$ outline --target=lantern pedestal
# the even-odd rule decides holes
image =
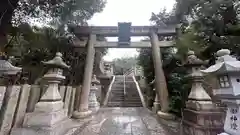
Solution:
[[[215,135],[222,132],[223,130],[224,117],[224,113],[222,111],[215,109],[217,110],[211,109],[213,110],[197,110],[189,109],[185,108],[183,112],[183,135],[195,135],[199,134],[206,135]]]

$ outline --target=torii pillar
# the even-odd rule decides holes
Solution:
[[[158,115],[163,118],[169,119],[173,119],[174,117],[174,116],[168,113],[169,109],[169,104],[168,91],[167,87],[166,80],[162,66],[162,60],[160,50],[160,48],[158,44],[159,43],[158,36],[154,30],[151,30],[150,34],[150,38],[152,46],[153,61],[154,65],[155,73],[155,81],[156,93],[160,98],[161,106],[161,110],[157,112]]]
[[[80,97],[80,103],[78,109],[73,113],[73,117],[79,119],[84,118],[90,115],[91,115],[92,111],[88,109],[88,100],[90,91],[91,83],[92,76],[94,63],[95,51],[94,45],[96,41],[96,35],[94,34],[90,34],[88,43],[87,48],[87,55],[86,60],[84,73],[84,77],[83,84]]]

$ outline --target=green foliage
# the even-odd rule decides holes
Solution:
[[[27,24],[23,24],[18,27],[12,28],[12,32],[9,36],[9,44],[7,47],[7,51],[9,56],[14,56],[15,58],[14,63],[19,66],[23,67],[24,71],[29,73],[29,84],[38,83],[39,79],[45,72],[43,65],[42,66],[41,61],[45,61],[51,59],[55,56],[55,53],[59,51],[59,52],[63,53],[63,58],[66,63],[71,66],[71,70],[65,73],[67,79],[66,82],[67,83],[71,82],[77,85],[82,83],[82,80],[84,69],[86,54],[86,49],[84,48],[78,49],[76,53],[73,45],[71,36],[67,34],[52,28],[46,27],[40,28],[36,27],[32,27]],[[100,61],[102,56],[106,54],[106,49],[99,49],[95,52],[97,52],[95,59],[95,65]],[[97,55],[99,53],[102,55]]]
[[[188,95],[190,91],[191,85],[190,85],[191,83],[189,79],[189,78],[186,77],[186,68],[182,67],[175,67],[175,69],[170,73],[165,73],[166,75],[167,84],[169,92],[170,98],[170,106],[171,110],[170,111],[178,116],[181,116],[182,109],[185,107],[185,102],[188,97]]]
[[[178,49],[178,54],[176,54],[175,49],[177,48],[173,48],[161,49],[161,51],[163,62],[163,67],[167,83],[170,100],[170,112],[171,112],[179,116],[181,116],[181,111],[185,104],[189,90],[189,81],[185,76],[187,75],[186,70],[184,67],[179,66],[181,62],[182,64],[181,58],[183,58],[184,57],[180,53],[182,49],[183,51],[184,52],[188,46],[182,43],[188,41],[187,42],[191,43],[191,39],[192,39],[196,38],[192,32],[189,37],[186,35],[182,35],[182,37],[176,42]],[[144,71],[144,75],[146,79],[146,82],[149,83],[153,80],[155,76],[154,73],[154,68],[152,56],[152,50],[150,49],[141,49],[139,52],[138,62],[140,66],[142,66]],[[156,25],[165,25],[176,24],[177,22],[177,18],[174,11],[167,13],[166,10],[162,10],[160,13],[156,14],[152,14],[152,17],[149,19]],[[190,39],[188,39],[183,36],[186,36]],[[183,45],[180,45],[181,42]],[[148,92],[146,93],[150,93],[152,92]]]
[[[175,54],[166,50],[162,51],[164,66],[164,70],[168,85],[169,94],[171,99],[171,111],[179,115],[187,97],[190,86],[189,80],[185,76],[187,73],[183,71],[186,70],[184,67],[180,67],[175,63],[180,63],[184,64],[186,56],[188,50],[192,50],[201,58],[210,60],[209,64],[213,64],[215,60],[215,52],[222,48],[227,48],[231,50],[234,55],[239,56],[240,54],[240,42],[239,38],[240,32],[239,17],[240,13],[239,2],[236,0],[211,0],[213,1],[205,0],[176,0],[176,4],[172,12],[168,13],[164,10],[157,14],[153,14],[150,20],[156,25],[167,25],[177,23],[181,23],[182,24],[178,32],[178,37],[175,44],[176,45],[177,53]],[[144,51],[140,51],[139,63],[141,64],[146,72],[145,75],[148,75],[148,71],[152,76],[147,78],[147,82],[150,82],[153,77],[153,69],[151,58],[143,57],[148,55],[151,56],[151,51],[149,51],[147,55]],[[148,70],[152,70],[151,72]]]
[[[203,0],[199,1],[195,0],[191,1],[187,0],[177,1],[177,9],[178,13],[181,13],[181,18],[186,17],[191,18],[192,22],[188,23],[184,22],[183,25],[185,27],[182,31],[184,38],[190,37],[191,34],[194,30],[194,38],[187,41],[194,42],[196,43],[188,46],[193,46],[201,51],[199,54],[202,58],[210,59],[214,59],[214,53],[221,48],[227,48],[231,50],[233,54],[240,55],[239,48],[239,38],[238,38],[240,30],[238,26],[239,24],[239,20],[237,16],[239,16],[239,6],[238,1],[234,0],[212,0],[214,1]],[[181,42],[186,44],[190,43]]]
[[[179,67],[180,60],[177,59],[174,54],[173,49],[174,48],[170,48],[166,49],[162,49],[161,52],[163,60],[163,67],[166,79],[171,102],[170,105],[170,111],[179,116],[181,116],[181,110],[184,106],[185,102],[186,101],[189,89],[189,83],[187,78],[185,78],[186,74],[186,69],[183,67]],[[141,49],[139,52],[138,63],[142,68],[143,66],[144,74],[144,75],[148,84],[153,80],[155,76],[154,72],[154,68],[152,56],[152,50],[150,49]],[[148,92],[146,93],[150,93],[152,92]],[[150,89],[153,90],[153,88]]]
[[[153,79],[154,81],[154,69],[152,55],[152,50],[149,48],[142,48],[144,49],[140,49],[139,52],[138,61],[138,65],[140,65],[143,69],[144,76],[146,79],[147,84],[149,84]]]
[[[58,26],[63,26],[61,25],[72,23],[82,25],[87,23],[86,21],[90,19],[95,13],[100,12],[101,12],[105,5],[106,1],[104,0],[31,0],[27,1],[19,1],[19,5],[17,9],[15,10],[15,14],[14,19],[22,22],[23,21],[30,21],[27,19],[34,19],[37,21],[41,21],[42,23],[51,22],[51,24],[54,24]]]
[[[114,68],[114,74],[117,75],[121,75],[125,73],[125,72],[129,70],[135,66],[136,66],[137,62],[137,59],[134,57],[124,57],[122,58],[118,58],[113,60]]]

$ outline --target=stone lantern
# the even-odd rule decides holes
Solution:
[[[0,60],[0,75],[15,75],[20,72],[21,72],[22,68],[13,66],[9,61],[5,60]]]
[[[28,134],[35,135],[45,135],[60,134],[62,127],[64,127],[64,123],[68,120],[67,114],[67,110],[63,108],[64,104],[59,93],[59,88],[58,84],[63,80],[66,78],[63,75],[63,69],[67,69],[70,67],[64,63],[62,59],[62,54],[58,52],[54,58],[54,59],[42,63],[48,68],[48,72],[43,76],[43,80],[47,81],[48,86],[45,93],[43,95],[40,99],[40,100],[35,106],[34,112],[26,114],[24,119],[23,126],[24,129],[20,130],[16,130],[13,134],[22,135]]]
[[[3,84],[7,84],[5,83],[9,84],[12,83],[10,84],[14,84],[14,83],[17,79],[16,77],[18,76],[16,75],[22,71],[22,68],[13,66],[9,61],[5,60],[0,60],[0,76],[4,79],[1,79],[1,83]],[[6,82],[3,81],[8,81]]]
[[[184,108],[183,113],[183,134],[186,135],[215,135],[222,132],[223,130],[223,112],[221,112],[221,110],[216,107],[211,98],[206,91],[202,85],[203,79],[204,81],[204,76],[202,72],[201,71],[202,66],[206,63],[205,62],[195,56],[194,52],[189,50],[186,64],[184,65],[188,70],[188,76],[192,81],[192,85],[191,90],[186,103],[186,108]]]
[[[240,133],[240,112],[239,108],[240,102],[240,61],[239,61],[235,58],[231,56],[230,55],[230,51],[227,49],[222,49],[217,52],[217,59],[216,64],[212,66],[207,69],[202,71],[203,72],[208,74],[212,74],[217,78],[218,82],[219,82],[217,87],[214,91],[214,95],[215,95],[220,98],[223,103],[227,105],[227,112],[224,125],[224,131],[226,132],[219,135],[239,135]]]
[[[100,108],[100,104],[97,100],[96,91],[97,93],[98,88],[95,86],[100,84],[100,81],[97,80],[96,75],[93,75],[91,83],[91,86],[89,96],[89,109],[93,112],[99,111],[97,110]]]
[[[189,51],[188,53],[188,57],[185,65],[184,65],[188,70],[189,75],[188,76],[192,81],[192,85],[190,93],[188,97],[188,100],[186,104],[186,107],[198,110],[205,109],[212,109],[214,106],[211,98],[203,87],[202,84],[204,76],[202,72],[201,71],[201,67],[207,63],[203,61],[195,56],[195,54],[193,51]]]

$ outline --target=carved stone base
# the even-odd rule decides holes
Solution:
[[[73,118],[77,119],[81,119],[86,118],[91,116],[92,112],[91,110],[88,110],[84,111],[74,111],[73,116]]]
[[[62,109],[62,110],[51,112],[39,112],[27,113],[25,116],[23,124],[24,127],[32,127],[37,126],[42,127],[40,126],[47,127],[51,127],[57,123],[59,123],[59,122],[64,120],[67,119],[67,110]]]
[[[157,114],[160,118],[170,120],[174,120],[175,118],[175,116],[173,114],[167,113],[160,111],[158,111]]]
[[[223,132],[224,121],[225,115],[224,117],[224,113],[219,110],[213,110],[205,111],[207,110],[202,111],[198,110],[198,111],[190,109],[184,109],[183,114],[183,135],[216,135],[222,132]]]
[[[39,112],[27,113],[25,116],[23,124],[23,128],[13,128],[11,134],[12,135],[56,135],[63,134],[67,128],[69,120],[67,116],[67,110],[61,109],[63,110],[60,110],[52,112]]]

